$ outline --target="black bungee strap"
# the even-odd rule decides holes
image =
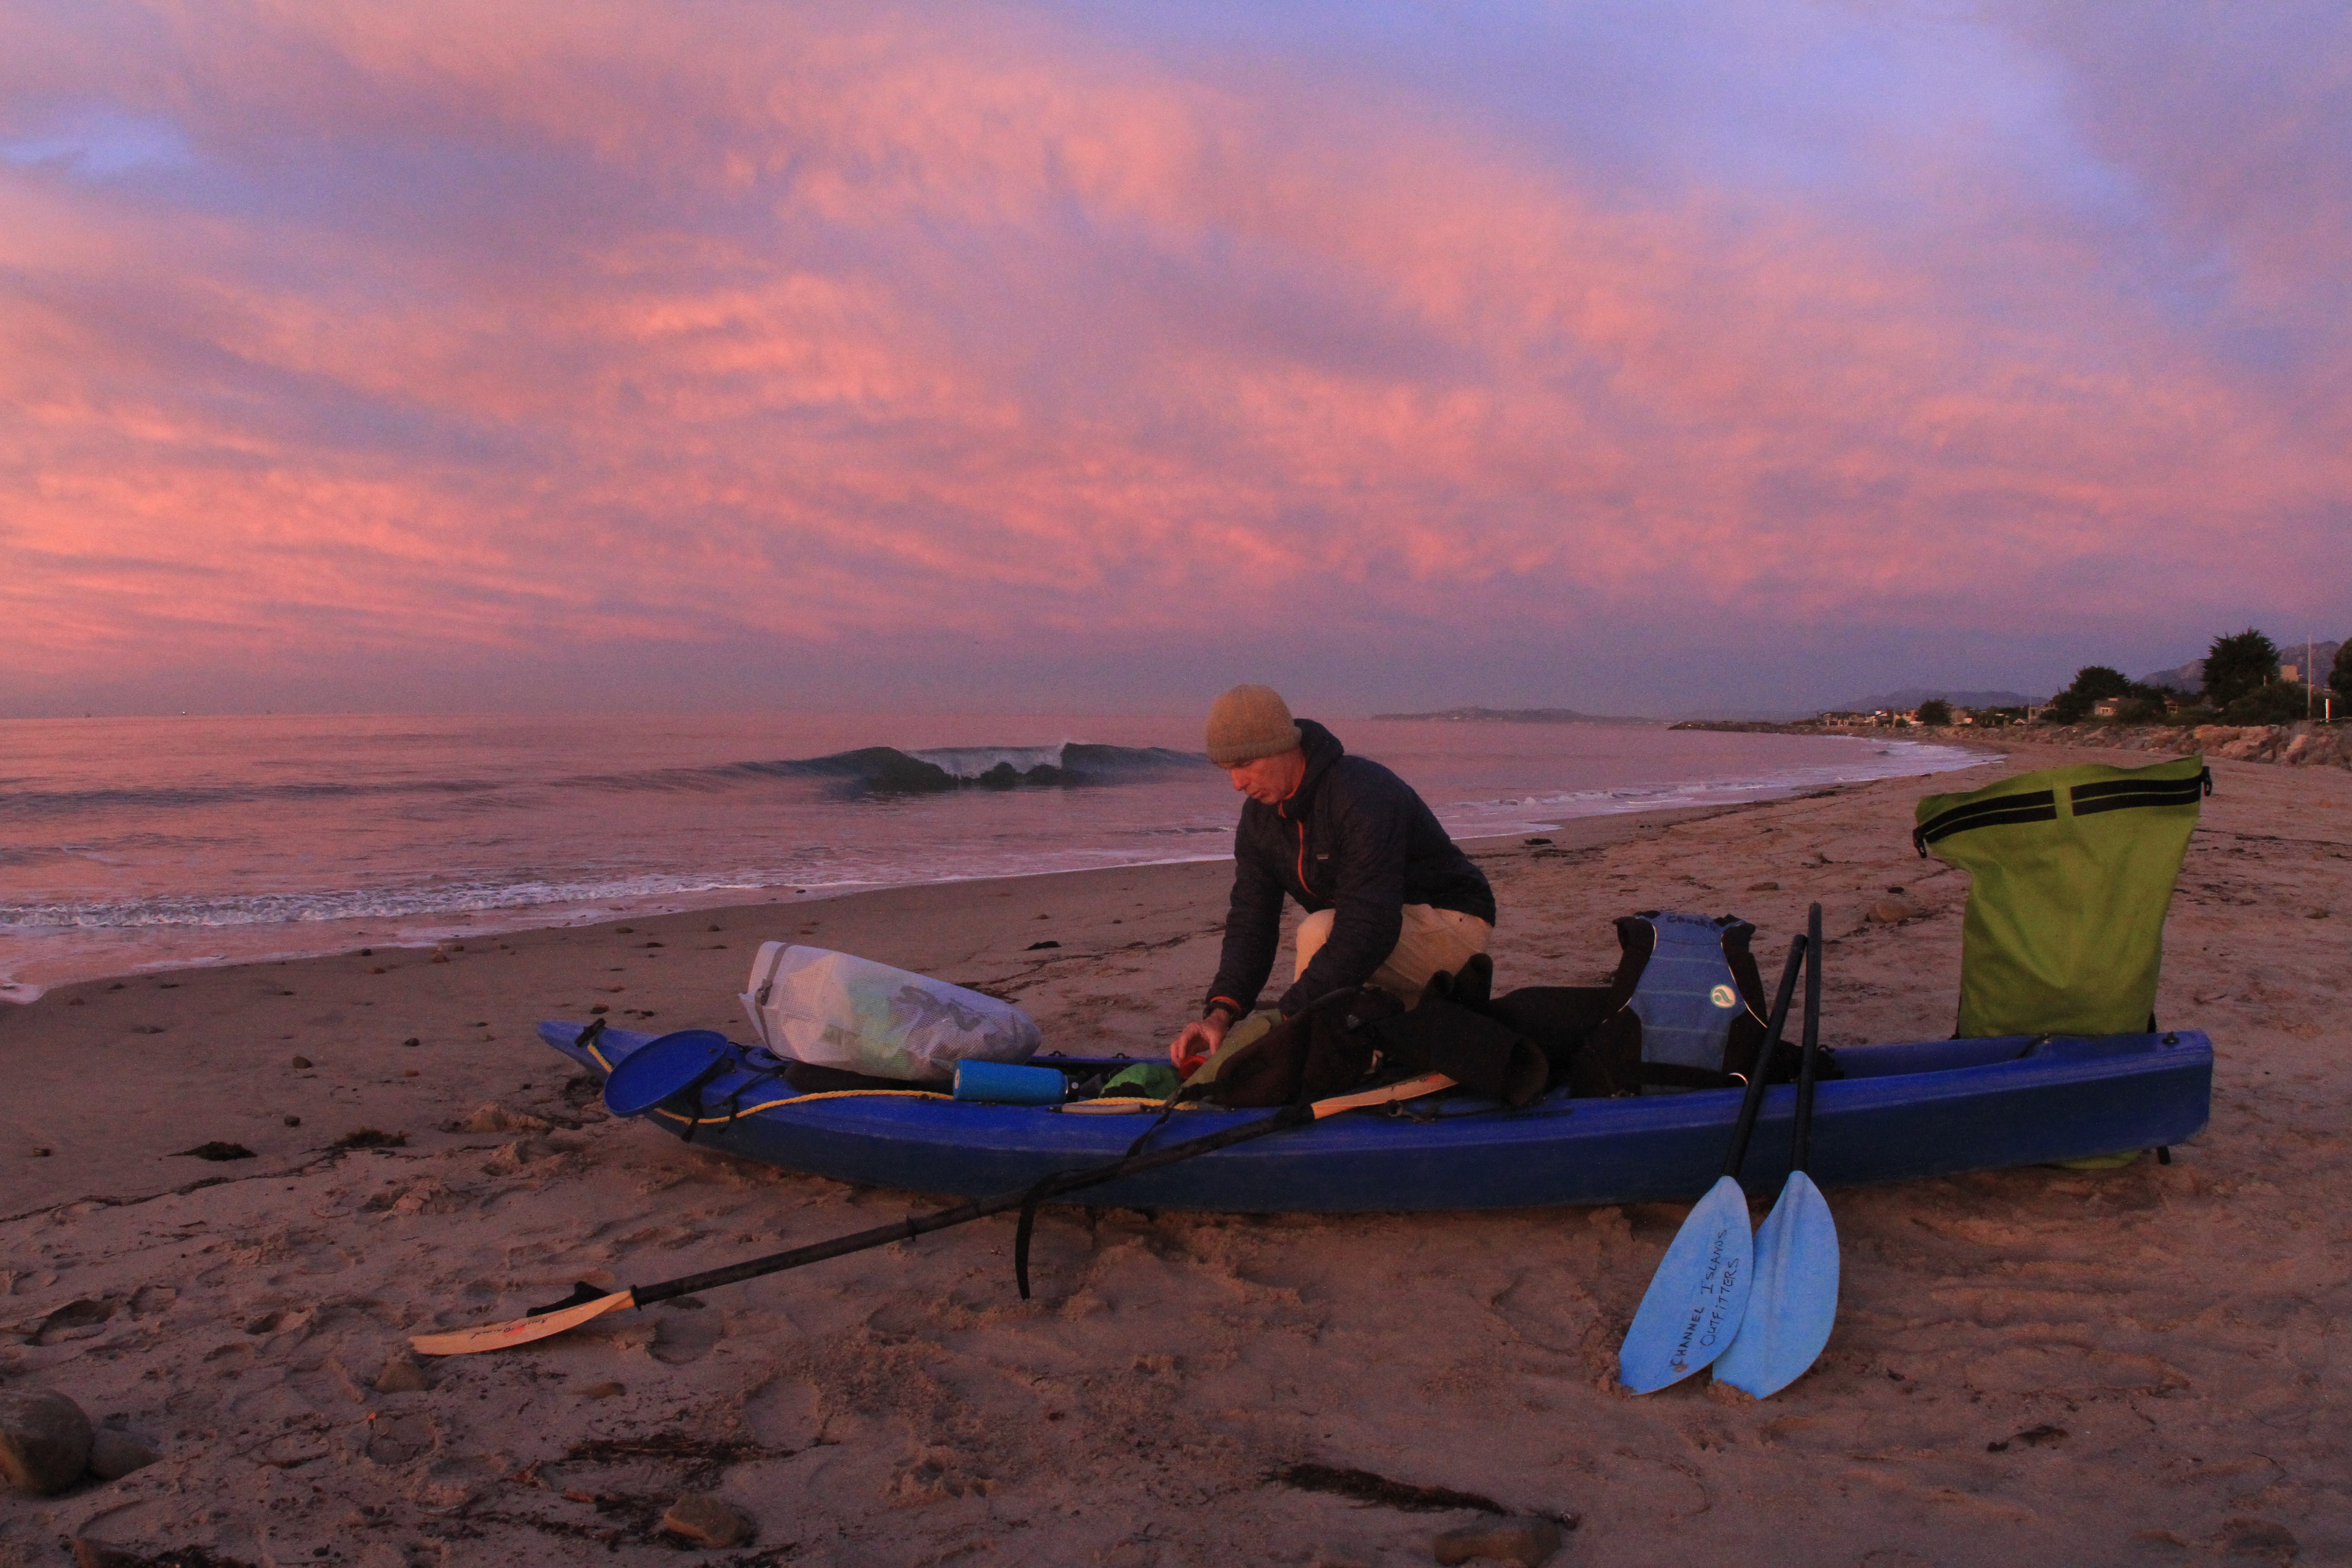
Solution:
[[[782,1064],[771,1068],[753,1068],[746,1058],[737,1064],[750,1069],[750,1076],[728,1093],[725,1102],[728,1114],[720,1128],[719,1136],[724,1137],[741,1115],[743,1100],[752,1091],[770,1082],[781,1079],[791,1087]],[[698,1110],[703,1109],[698,1098]]]
[[[709,1108],[704,1105],[701,1092],[704,1087],[737,1064],[732,1055],[722,1055],[717,1058],[688,1083],[666,1099],[662,1105],[666,1107],[690,1097],[691,1113],[681,1137],[683,1141],[691,1144],[699,1127],[710,1119],[707,1114]],[[730,1127],[735,1118],[731,1110],[726,1123]]]
[[[1033,1184],[1022,1196],[1015,1239],[1014,1258],[1017,1288],[1024,1301],[1031,1298],[1028,1257],[1037,1209],[1044,1202],[1128,1175],[1152,1170],[1314,1121],[1313,1105],[1303,1103],[1291,1105],[1268,1117],[1149,1153],[1132,1154],[1112,1165],[1052,1173]]]

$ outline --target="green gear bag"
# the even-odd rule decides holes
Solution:
[[[2136,768],[2090,764],[2023,774],[1970,793],[1927,796],[1917,804],[1913,843],[1973,878],[1965,916],[1958,1037],[2053,1034],[2107,1035],[2148,1030],[2159,973],[2163,924],[2189,840],[2212,782],[2200,755]]]

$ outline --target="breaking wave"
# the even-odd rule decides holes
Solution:
[[[1176,770],[1205,767],[1203,757],[1157,746],[1139,748],[1067,742],[1044,747],[949,747],[904,752],[889,747],[870,747],[787,765],[797,771],[837,778],[862,791],[878,794],[927,794],[973,788],[1008,789],[1027,786],[1067,786],[1115,784]]]
[[[744,762],[538,778],[456,777],[353,781],[317,778],[271,783],[158,784],[64,790],[0,789],[0,822],[26,823],[128,809],[162,810],[379,801],[445,802],[467,810],[539,803],[545,794],[722,792],[776,779],[810,778],[836,784],[838,794],[887,795],[936,794],[969,788],[1066,787],[1112,784],[1207,765],[1202,756],[1162,747],[1129,747],[1073,742],[1044,746],[971,746],[906,750],[880,745],[807,759]]]

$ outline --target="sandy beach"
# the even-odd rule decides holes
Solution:
[[[0,1393],[55,1389],[161,1455],[151,1467],[50,1498],[0,1494],[0,1564],[142,1561],[405,1565],[675,1561],[656,1522],[682,1490],[714,1492],[758,1521],[754,1542],[705,1556],[730,1563],[1426,1563],[1431,1533],[1482,1516],[1373,1504],[1273,1479],[1300,1464],[1355,1470],[1580,1521],[1556,1562],[1597,1564],[2074,1564],[2352,1561],[2352,1399],[2344,1333],[2352,1079],[2344,1067],[2352,773],[2220,761],[2169,923],[2159,1020],[2211,1033],[2219,1061],[2211,1126],[2174,1155],[2103,1174],[2036,1168],[1830,1194],[1844,1249],[1839,1328],[1813,1372],[1765,1403],[1693,1382],[1637,1401],[1614,1387],[1615,1348],[1684,1207],[1286,1218],[1055,1210],[1040,1224],[1036,1300],[1014,1295],[1008,1217],[600,1322],[543,1346],[406,1367],[406,1334],[510,1315],[590,1280],[658,1279],[881,1223],[929,1200],[727,1162],[604,1113],[532,1026],[603,1006],[618,1026],[742,1029],[733,996],[761,940],[796,937],[1015,996],[1059,1050],[1154,1050],[1195,1007],[1213,967],[1229,866],[1203,863],[918,888],[310,960],[82,983],[0,1013]],[[1826,1038],[1832,1045],[1948,1035],[1955,1014],[1964,877],[1911,851],[1912,803],[2032,768],[2150,756],[2016,743],[1979,769],[1723,809],[1574,822],[1547,837],[1472,845],[1498,891],[1497,985],[1597,983],[1615,963],[1612,917],[1648,906],[1742,914],[1775,954],[1817,899],[1828,915]],[[235,1143],[255,1157],[210,1163],[182,1151]]]

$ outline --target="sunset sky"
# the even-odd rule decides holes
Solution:
[[[2252,623],[2282,639],[2352,632],[2352,14],[2337,0],[2305,5],[1860,4],[868,4],[0,0],[0,711],[762,708],[1177,711],[1236,679],[1270,679],[1326,711],[1475,702],[1654,713],[1807,707],[1909,683],[2050,691],[2083,662],[2163,668]]]

